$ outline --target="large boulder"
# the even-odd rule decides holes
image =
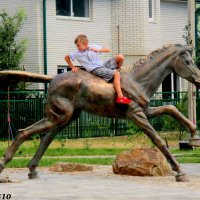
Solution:
[[[115,160],[112,166],[113,166],[113,172],[116,174],[126,175],[139,176],[162,176],[173,175],[173,172],[167,161],[160,151],[155,148],[139,148],[123,152],[117,155]]]
[[[53,166],[49,168],[50,171],[57,172],[67,172],[82,171],[93,171],[93,166],[86,165],[74,163],[64,163],[60,162],[58,163],[57,163]]]

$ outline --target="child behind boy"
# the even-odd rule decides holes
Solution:
[[[110,50],[106,48],[102,48],[102,46],[94,44],[88,44],[88,39],[86,35],[78,35],[75,40],[75,45],[76,43],[77,50],[65,56],[65,59],[69,66],[72,70],[72,72],[76,72],[80,69],[76,67],[75,67],[71,61],[73,61],[77,60],[86,70],[87,71],[94,75],[98,76],[102,78],[108,82],[112,81],[114,78],[114,87],[116,91],[118,97],[117,98],[117,103],[125,104],[129,104],[133,101],[129,99],[128,98],[123,96],[120,83],[120,75],[119,71],[123,63],[124,59],[123,55],[118,55],[113,58],[110,59],[104,63],[102,61],[99,56],[100,53],[105,53],[110,52]]]

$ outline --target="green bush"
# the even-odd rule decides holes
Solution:
[[[21,61],[22,61],[26,51],[28,42],[27,39],[17,39],[18,34],[22,28],[25,20],[26,20],[26,15],[25,10],[21,9],[17,11],[15,15],[11,16],[5,11],[1,11],[0,14],[0,70],[23,70],[23,69],[20,65]],[[26,88],[26,84],[22,83],[18,85],[19,90],[20,89],[24,89]],[[17,87],[12,87],[12,89],[16,88]],[[3,88],[4,91],[7,88]],[[1,88],[2,90],[2,85]]]
[[[0,70],[11,69],[17,69],[22,60],[26,50],[27,44],[27,39],[21,39],[23,40],[16,39],[17,36],[21,29],[26,18],[26,14],[24,10],[20,9],[21,10],[18,10],[14,16],[10,16],[4,11],[0,12]]]

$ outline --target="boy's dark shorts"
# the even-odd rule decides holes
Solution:
[[[99,67],[91,71],[91,73],[97,76],[101,77],[108,82],[112,81],[114,76],[115,71],[117,67],[116,59],[114,58],[112,58],[108,60],[102,65],[104,66],[100,67]]]

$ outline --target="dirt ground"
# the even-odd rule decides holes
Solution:
[[[8,175],[15,183],[8,183],[0,184],[0,194],[11,194],[11,199],[16,200],[91,200],[133,200],[142,199],[155,200],[159,199],[166,200],[173,199],[177,200],[196,199],[200,199],[200,164],[182,164],[183,169],[188,175],[190,179],[190,182],[184,183],[177,183],[173,176],[163,177],[135,177],[115,175],[112,172],[111,166],[94,166],[94,171],[90,172],[83,172],[61,173],[50,172],[47,168],[39,168],[39,174],[40,178],[35,180],[31,180],[27,179],[28,169],[7,169],[2,173],[1,177]]]

